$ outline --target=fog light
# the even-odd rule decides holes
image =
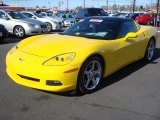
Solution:
[[[60,81],[56,80],[47,80],[46,83],[46,85],[55,86],[61,86],[62,84]]]

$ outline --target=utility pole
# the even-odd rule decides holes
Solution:
[[[67,1],[67,10],[69,10],[68,7],[68,0]]]
[[[135,6],[136,0],[133,0],[133,14],[135,11]]]
[[[107,8],[107,12],[108,10],[108,0],[106,0]]]
[[[85,9],[85,0],[84,0],[83,6]]]
[[[157,24],[158,20],[157,22],[159,11],[159,4],[160,0],[157,0],[157,9],[156,22],[156,26],[157,28]]]

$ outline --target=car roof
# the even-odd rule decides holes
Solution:
[[[13,11],[17,11],[15,10],[11,10],[7,9],[3,9],[1,10],[0,11],[3,11],[8,12]]]
[[[129,18],[115,17],[101,16],[91,16],[93,17],[88,17],[85,19],[102,19],[108,21],[106,20],[113,21],[117,21],[121,22],[126,21],[133,21],[133,20]]]
[[[101,8],[81,8],[84,9],[103,9]]]

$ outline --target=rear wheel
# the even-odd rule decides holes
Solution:
[[[146,62],[149,62],[153,59],[155,47],[155,43],[153,39],[151,39],[148,44],[146,50],[145,54],[144,59]]]
[[[25,31],[23,27],[21,26],[16,26],[14,29],[14,35],[15,35],[20,38],[21,38],[25,36]]]
[[[102,60],[98,57],[97,56],[93,56],[86,60],[86,63],[85,61],[81,68],[78,76],[77,87],[77,93],[81,93],[85,94],[94,92],[97,88],[98,87],[100,82],[102,78],[103,68]]]

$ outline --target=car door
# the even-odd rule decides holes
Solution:
[[[117,41],[119,46],[116,52],[119,61],[118,60],[118,65],[121,67],[133,62],[134,61],[135,61],[141,58],[142,56],[140,51],[142,51],[142,47],[141,40],[144,39],[144,34],[139,33],[137,28],[134,22],[135,21],[129,20],[124,22],[123,21],[119,35],[120,39],[117,40],[116,43]],[[134,38],[126,38],[126,35],[132,32],[137,34],[138,35]]]

